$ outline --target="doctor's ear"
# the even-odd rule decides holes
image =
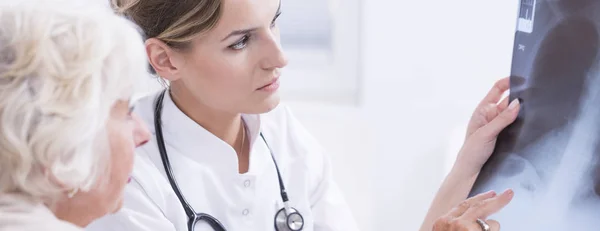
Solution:
[[[145,41],[145,45],[148,58],[151,65],[156,72],[157,75],[169,81],[174,81],[179,79],[179,75],[181,64],[183,64],[183,57],[162,41],[155,38],[151,38]]]

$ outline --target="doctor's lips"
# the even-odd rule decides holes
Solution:
[[[279,80],[279,76],[276,76],[275,78],[271,80],[272,81],[265,85],[264,85],[256,90],[271,92],[272,92],[276,91],[279,87],[280,85]]]

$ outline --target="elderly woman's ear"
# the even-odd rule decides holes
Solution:
[[[113,14],[104,4],[96,5],[92,2],[82,3],[78,0],[49,1],[45,0],[30,0],[26,1],[0,1],[0,230],[37,230],[41,227],[45,230],[80,230],[95,219],[118,210],[121,206],[124,188],[128,184],[133,165],[134,149],[148,140],[148,132],[144,124],[130,109],[133,88],[137,78],[148,77],[146,56],[142,38],[133,24]]]

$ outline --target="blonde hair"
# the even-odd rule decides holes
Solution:
[[[151,38],[157,38],[173,48],[186,48],[194,37],[210,30],[216,25],[221,15],[221,0],[179,0],[175,1],[171,0],[110,0],[112,8],[119,14],[123,15],[137,24],[142,30],[146,39]]]
[[[87,191],[96,184],[100,173],[108,168],[108,143],[103,136],[111,108],[118,99],[127,99],[133,92],[133,85],[136,78],[148,75],[142,38],[131,23],[117,16],[104,6],[93,4],[89,1],[67,0],[29,0],[25,1],[0,1],[0,193],[17,192],[36,198],[55,198],[66,190],[77,189]]]

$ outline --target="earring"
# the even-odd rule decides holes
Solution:
[[[75,188],[71,190],[68,194],[68,198],[73,198],[75,194],[77,194],[79,190],[79,188]]]

